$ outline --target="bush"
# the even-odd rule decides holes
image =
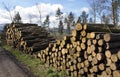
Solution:
[[[65,71],[62,71],[59,73],[60,77],[66,77],[67,75]]]
[[[47,75],[51,73],[55,73],[54,72],[50,67],[47,71]]]
[[[46,77],[60,77],[58,73],[54,72],[54,73],[47,74],[49,75]]]

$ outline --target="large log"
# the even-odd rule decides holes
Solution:
[[[120,48],[120,41],[115,41],[117,42],[112,42],[106,43],[106,49],[115,49],[118,48],[116,49]]]
[[[120,41],[119,37],[120,39],[120,34],[110,33],[112,34],[106,34],[104,35],[104,39],[107,43],[108,42]]]

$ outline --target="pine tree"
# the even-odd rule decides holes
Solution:
[[[21,17],[18,11],[17,14],[16,13],[13,19],[13,22],[16,23],[23,23],[21,21]]]
[[[81,15],[81,19],[83,24],[87,23],[88,14],[84,11],[83,11]]]
[[[50,22],[49,15],[47,15],[46,18],[43,23],[44,27],[48,29],[49,31],[49,26]]]
[[[75,25],[74,24],[74,15],[71,11],[66,19],[65,17],[64,23],[65,22],[67,25],[67,30],[68,34],[69,34],[71,30],[71,26]]]
[[[77,22],[77,23],[81,23],[81,17],[79,15]]]
[[[61,25],[62,21],[62,14],[63,14],[60,9],[59,7],[56,12],[56,17],[58,18],[59,22],[58,28],[59,28],[58,31],[59,33],[61,29],[60,28],[62,27],[59,27]]]
[[[62,34],[63,34],[63,23],[60,19],[59,24],[59,33]]]
[[[90,16],[89,23],[93,23],[93,20]]]

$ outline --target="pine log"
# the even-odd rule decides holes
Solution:
[[[90,61],[86,60],[84,62],[85,67],[89,67],[89,62]]]
[[[99,69],[99,70],[103,71],[105,68],[105,64],[102,63],[98,65]]]
[[[113,77],[120,77],[120,73],[119,70],[115,70],[114,72],[113,70]]]
[[[106,43],[106,49],[111,49],[120,48],[120,41],[118,41],[114,42]]]
[[[114,34],[110,33],[112,34],[106,34],[104,35],[104,39],[107,43],[108,42],[120,41],[119,37],[120,39],[120,34]]]
[[[83,28],[81,24],[79,23],[78,22],[75,26],[75,29],[78,31],[82,30]]]
[[[117,55],[116,54],[112,54],[111,57],[111,61],[113,62],[117,62],[118,60]]]
[[[81,49],[84,50],[86,49],[86,45],[83,43],[81,43]]]
[[[105,59],[105,55],[102,53],[97,53],[97,60],[100,60],[98,61],[103,60]]]
[[[93,57],[97,57],[95,56],[97,55],[95,51],[93,51],[92,54]]]
[[[110,66],[112,62],[110,58],[107,58],[106,61],[107,61],[106,66]]]
[[[117,53],[119,49],[115,48],[117,49],[107,50],[105,52],[105,56],[109,58],[110,58],[112,54],[117,54]]]
[[[96,65],[92,67],[94,73],[95,71],[95,73],[98,72],[98,66]]]
[[[86,37],[84,37],[80,40],[82,40],[82,43],[86,43],[87,41]]]
[[[116,70],[117,68],[115,63],[111,63],[110,66],[111,71],[112,70]]]
[[[97,44],[98,41],[95,39],[93,39],[92,42],[94,45]]]
[[[106,43],[105,42],[103,39],[99,39],[98,41],[98,45],[101,46],[102,46]]]
[[[117,54],[118,59],[120,60],[120,49]]]
[[[81,67],[81,63],[77,63],[77,69],[81,70],[79,69],[83,68]]]
[[[98,61],[96,57],[95,56],[92,60],[92,64],[94,65],[98,63]]]
[[[108,67],[106,68],[106,72],[109,76],[110,75],[112,74],[112,70]]]
[[[87,24],[84,24],[83,26],[83,30],[86,30],[87,28]]]
[[[86,36],[86,31],[84,30],[81,31],[81,36],[84,37]]]

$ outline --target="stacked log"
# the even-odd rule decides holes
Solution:
[[[65,36],[64,35],[63,40],[57,40],[57,42],[55,43],[50,43],[48,47],[44,50],[41,50],[38,54],[38,58],[43,61],[49,65],[54,67],[59,71],[66,71],[68,75],[73,75],[77,77],[120,77],[120,49],[119,51],[120,45],[120,38],[119,40],[120,34],[118,33],[119,34],[101,32],[87,32],[87,25],[82,25],[79,23],[78,23],[75,28],[76,29],[72,31],[72,35],[70,36]]]
[[[50,36],[48,32],[43,28],[40,26],[35,25],[37,24],[9,24],[11,25],[7,26],[6,37],[7,44],[12,47],[17,48],[20,50],[21,50],[25,53],[32,53],[38,51],[42,49],[45,49],[49,44],[49,42],[54,40],[54,38]]]

